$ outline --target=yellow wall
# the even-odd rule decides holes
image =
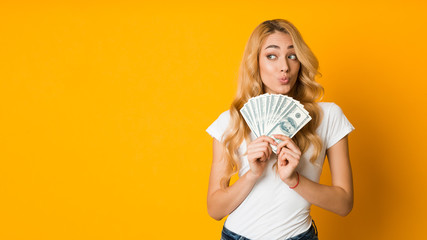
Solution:
[[[355,204],[351,214],[343,218],[313,206],[312,213],[320,232],[321,239],[413,239],[424,234],[427,195],[426,172],[426,74],[426,1],[282,1],[236,1],[184,2],[152,1],[148,3],[133,1],[110,1],[62,3],[51,1],[1,1],[0,9],[0,239],[199,239],[218,239],[222,225],[209,217],[206,210],[206,194],[211,158],[211,137],[204,131],[230,104],[236,88],[236,76],[244,46],[252,30],[264,19],[287,18],[298,27],[306,41],[320,60],[321,82],[327,91],[324,100],[339,104],[356,129],[350,136],[350,153],[354,172]],[[321,182],[328,183],[329,172],[326,165]]]

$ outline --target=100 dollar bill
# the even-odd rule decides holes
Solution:
[[[273,135],[278,134],[284,135],[291,138],[304,126],[311,120],[311,118],[305,109],[304,109],[298,105],[294,105],[286,114],[281,121],[277,123],[270,129],[266,135],[275,139],[278,144],[281,140],[274,138]],[[276,146],[272,146],[272,150],[276,153]]]

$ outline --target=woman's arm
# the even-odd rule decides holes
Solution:
[[[229,186],[229,181],[221,183],[221,180],[224,174],[228,172],[228,165],[226,161],[223,157],[223,147],[221,143],[214,138],[213,143],[213,159],[209,181],[207,201],[207,206],[209,215],[216,220],[220,220],[229,214],[241,204],[250,192],[258,179],[262,174],[269,158],[271,154],[271,150],[270,143],[275,144],[274,139],[264,136],[263,136],[248,144],[248,159],[251,169],[236,181],[233,185]]]
[[[300,175],[299,178],[299,184],[294,190],[310,203],[335,213],[341,216],[345,216],[349,214],[353,206],[353,183],[351,166],[349,157],[348,142],[348,136],[346,136],[339,141],[327,150],[327,154],[331,172],[332,182],[332,186],[323,185],[312,181]],[[288,177],[281,178],[289,186],[296,186],[298,179],[296,174],[294,170]],[[289,159],[289,162],[293,162],[297,164],[299,160],[297,154],[292,155],[287,148],[287,153],[283,153],[283,155],[287,154],[289,156],[283,159]]]

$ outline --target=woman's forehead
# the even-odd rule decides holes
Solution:
[[[293,42],[291,36],[288,34],[280,32],[273,32],[275,33],[269,35],[264,41],[262,45],[262,50],[264,50],[268,48],[281,49],[286,49],[293,48]]]

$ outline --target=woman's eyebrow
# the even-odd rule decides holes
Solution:
[[[271,48],[275,48],[280,49],[280,47],[276,45],[270,45],[268,46],[264,49]],[[287,48],[287,49],[291,49],[295,47],[293,45],[289,45]]]

